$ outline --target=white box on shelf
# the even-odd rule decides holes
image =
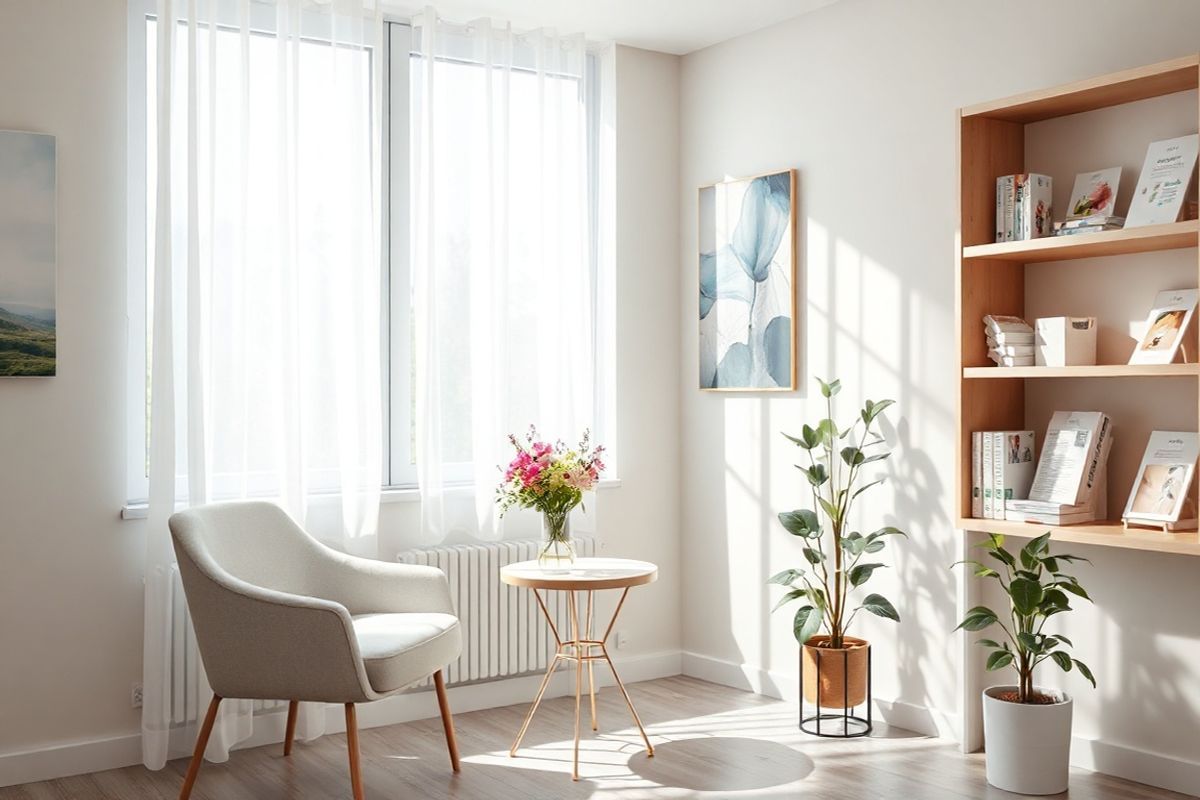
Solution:
[[[1092,365],[1096,365],[1096,321],[1094,317],[1053,317],[1035,319],[1035,365],[1054,367]]]

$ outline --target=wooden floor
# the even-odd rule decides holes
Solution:
[[[456,721],[463,762],[460,776],[451,774],[439,718],[362,731],[361,739],[367,799],[393,799],[524,800],[703,798],[810,798],[814,800],[972,800],[1016,797],[986,785],[982,755],[962,756],[953,743],[894,729],[877,729],[875,737],[847,742],[813,738],[797,731],[793,705],[688,678],[676,677],[631,685],[631,692],[657,752],[648,759],[616,689],[604,689],[599,698],[600,734],[585,732],[581,747],[581,782],[570,781],[573,697],[547,701],[537,715],[516,760],[506,754],[526,707],[516,706],[457,715]],[[290,759],[283,758],[280,745],[235,752],[228,764],[205,764],[192,797],[196,800],[271,800],[287,798],[350,798],[344,735],[329,735],[310,745],[298,743]],[[176,760],[158,773],[135,767],[0,790],[0,800],[176,798],[187,760]],[[1163,800],[1186,796],[1083,771],[1072,771],[1071,800]]]

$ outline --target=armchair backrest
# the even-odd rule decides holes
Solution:
[[[177,551],[182,548],[201,572],[209,572],[215,567],[238,579],[255,586],[276,591],[305,595],[313,594],[313,572],[319,563],[321,547],[279,507],[268,502],[250,501],[216,504],[188,509],[171,516],[169,524]]]

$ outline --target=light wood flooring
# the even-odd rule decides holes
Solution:
[[[509,759],[507,750],[527,708],[523,705],[456,715],[463,772],[452,775],[439,718],[361,731],[361,745],[367,799],[472,800],[632,800],[668,798],[802,798],[821,800],[972,800],[1016,797],[986,785],[982,755],[963,756],[951,742],[880,726],[873,738],[845,741],[816,739],[797,731],[794,705],[685,677],[632,684],[629,688],[657,752],[648,759],[616,689],[606,687],[598,698],[600,734],[590,733],[585,715],[579,783],[570,781],[574,697],[545,701],[516,759]],[[311,744],[297,743],[291,757],[284,759],[280,745],[235,752],[227,764],[205,763],[193,794],[194,800],[261,800],[350,798],[345,735],[329,735]],[[133,767],[0,790],[0,800],[75,800],[143,798],[175,799],[187,762],[180,758],[158,773]],[[1164,800],[1186,796],[1079,770],[1073,771],[1070,800]]]

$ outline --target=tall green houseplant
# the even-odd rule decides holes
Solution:
[[[894,400],[866,401],[854,421],[843,429],[833,420],[833,399],[841,390],[840,380],[827,382],[817,379],[826,402],[826,416],[814,426],[804,425],[799,436],[783,435],[805,452],[807,464],[797,464],[811,495],[811,507],[778,514],[785,531],[806,541],[802,551],[809,567],[784,570],[770,578],[769,583],[790,587],[774,609],[798,599],[805,602],[794,615],[793,633],[802,646],[823,627],[829,634],[829,648],[842,649],[847,631],[860,610],[899,622],[899,615],[892,603],[880,594],[868,594],[855,606],[849,592],[864,585],[876,570],[887,566],[877,562],[863,562],[863,556],[883,551],[887,537],[906,534],[896,527],[886,526],[867,534],[849,528],[855,501],[868,490],[882,483],[886,478],[863,476],[863,469],[892,455],[875,426],[879,416]]]

